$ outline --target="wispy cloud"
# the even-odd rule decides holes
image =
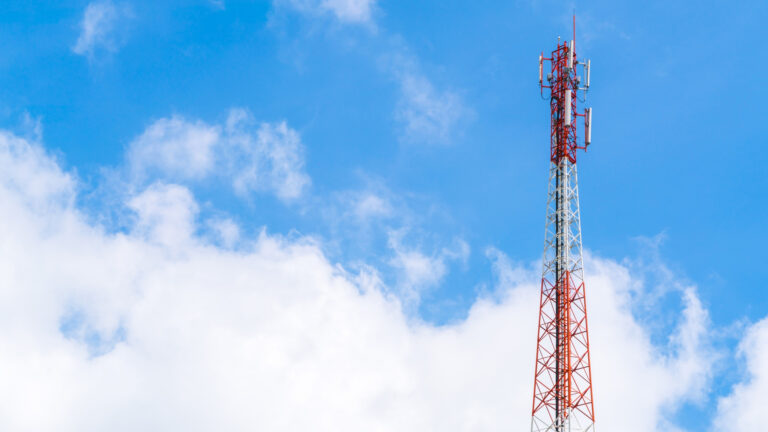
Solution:
[[[431,81],[412,66],[408,65],[394,65],[394,75],[400,85],[400,97],[395,116],[402,126],[401,137],[405,142],[424,144],[447,144],[453,142],[454,138],[461,132],[461,127],[471,116],[471,112],[458,94],[449,90],[437,91]]]
[[[392,287],[391,293],[398,297],[407,307],[408,313],[415,313],[423,295],[438,285],[451,271],[466,270],[466,263],[470,253],[470,246],[458,235],[445,234],[458,231],[449,213],[431,198],[406,191],[395,191],[388,187],[383,179],[367,176],[361,173],[363,187],[336,192],[313,201],[311,209],[321,215],[328,228],[327,242],[331,244],[331,249],[354,265],[360,265],[363,258],[387,270],[380,277]]]
[[[403,142],[415,144],[451,144],[462,133],[463,129],[474,116],[474,112],[465,102],[458,91],[445,86],[438,86],[424,73],[421,61],[400,37],[392,37],[387,44],[387,49],[380,57],[380,63],[383,70],[390,75],[398,85],[399,97],[395,113],[395,117],[400,126],[400,138]]]
[[[364,228],[368,228],[373,224],[379,225],[391,219],[399,219],[405,216],[406,211],[400,202],[392,202],[397,199],[391,191],[379,185],[372,187],[370,185],[366,188],[336,192],[328,199],[324,200],[319,204],[324,215],[329,222],[335,225],[341,224],[348,229],[352,226]]]
[[[209,0],[210,5],[215,8],[220,10],[224,10],[226,7],[225,1],[223,0]]]
[[[372,12],[375,6],[376,0],[275,0],[274,3],[279,6],[287,6],[306,14],[318,16],[329,14],[341,22],[345,23],[360,24],[372,24]]]
[[[273,123],[262,123],[254,131],[254,121],[244,110],[232,110],[229,116],[226,129],[228,141],[234,155],[228,163],[236,172],[233,182],[236,192],[245,195],[252,191],[272,191],[283,200],[297,199],[312,182],[304,169],[304,147],[298,133],[287,126],[285,122]]]
[[[131,17],[131,9],[126,5],[116,4],[109,0],[90,2],[84,12],[80,25],[80,34],[72,50],[77,54],[86,56],[92,59],[101,51],[110,52],[116,52],[122,42],[118,27],[122,22]]]
[[[411,308],[418,306],[424,291],[435,286],[440,283],[448,272],[448,265],[450,261],[466,262],[470,253],[470,246],[463,239],[456,239],[452,245],[430,253],[426,253],[416,246],[408,246],[403,242],[407,233],[407,228],[389,231],[389,246],[393,254],[389,261],[389,265],[397,272],[397,292],[406,307]]]
[[[351,212],[359,220],[370,220],[376,218],[387,217],[391,215],[393,211],[392,205],[387,198],[375,194],[370,192],[365,192],[356,196],[352,203]]]
[[[443,86],[438,86],[422,69],[418,57],[414,55],[400,36],[377,31],[375,36],[385,43],[376,45],[384,73],[391,77],[397,85],[399,96],[394,112],[394,117],[399,125],[398,135],[402,142],[414,144],[450,144],[462,133],[463,128],[474,115],[473,110],[466,104],[459,91]],[[373,27],[371,12],[375,5],[375,0],[275,0],[276,5],[288,6],[301,13],[311,16],[321,16],[330,12],[340,22],[346,24],[367,24]]]

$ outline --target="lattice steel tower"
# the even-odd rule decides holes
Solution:
[[[531,428],[532,432],[585,432],[594,430],[594,416],[585,289],[583,275],[582,244],[578,192],[576,156],[579,149],[586,150],[591,140],[591,108],[585,109],[583,113],[577,113],[577,102],[584,102],[579,93],[586,96],[590,79],[590,61],[579,62],[575,48],[575,22],[574,18],[574,38],[569,42],[559,42],[549,58],[539,56],[539,81],[542,97],[544,89],[549,89],[551,117],[549,185],[543,263]],[[584,145],[577,144],[577,120],[580,116],[584,121]],[[543,67],[545,60],[552,63],[544,84]],[[584,81],[577,72],[580,68],[585,77]]]

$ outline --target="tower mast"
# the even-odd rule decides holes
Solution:
[[[574,17],[574,37],[570,42],[558,40],[557,46],[549,58],[539,56],[539,81],[542,97],[545,88],[549,90],[551,118],[550,141],[550,172],[544,249],[531,428],[531,432],[585,432],[594,430],[594,415],[583,263],[576,160],[577,150],[586,150],[591,141],[591,108],[587,108],[581,113],[577,112],[577,102],[581,101],[579,92],[586,95],[590,79],[590,61],[579,62],[575,47],[575,21]],[[577,143],[577,120],[580,116],[584,122],[584,144]],[[551,63],[551,71],[544,82],[543,69],[545,60]],[[585,77],[584,82],[578,72],[579,66]]]

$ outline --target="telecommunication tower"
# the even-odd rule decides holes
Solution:
[[[557,47],[547,59],[541,54],[539,58],[539,81],[542,98],[545,88],[549,90],[551,115],[549,183],[536,358],[531,432],[585,432],[594,430],[594,414],[585,288],[583,276],[583,262],[577,175],[577,150],[586,150],[591,141],[592,108],[587,108],[581,113],[577,112],[577,102],[584,102],[590,83],[590,61],[580,62],[575,50],[575,17],[571,43],[558,39]],[[584,122],[584,144],[577,143],[577,120],[580,116]],[[545,60],[552,64],[544,82],[543,70]],[[578,73],[580,68],[584,78]]]

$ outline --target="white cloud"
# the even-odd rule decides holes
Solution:
[[[399,271],[401,275],[399,283],[402,285],[408,298],[417,297],[419,291],[425,288],[433,286],[440,282],[447,272],[446,264],[442,256],[429,256],[416,249],[406,249],[399,245],[393,245],[394,255],[390,261],[390,265]]]
[[[84,12],[80,25],[80,34],[72,50],[77,54],[87,56],[91,58],[95,55],[97,51],[102,50],[113,52],[116,51],[120,43],[116,34],[116,26],[124,19],[130,17],[130,9],[125,6],[117,5],[109,0],[90,2]]]
[[[385,294],[374,274],[353,275],[327,260],[319,245],[306,239],[289,240],[264,233],[241,242],[237,250],[219,248],[197,233],[196,203],[187,188],[157,183],[127,203],[137,212],[137,223],[124,233],[111,233],[87,220],[75,206],[76,182],[36,145],[3,132],[0,136],[0,359],[0,429],[68,432],[158,430],[221,431],[466,431],[479,432],[526,428],[529,422],[538,298],[537,276],[516,268],[497,253],[495,266],[499,283],[494,297],[477,300],[464,321],[439,328],[405,316],[398,300]],[[630,313],[639,280],[620,264],[588,255],[588,296],[598,422],[600,429],[633,432],[664,430],[666,407],[697,395],[709,369],[705,350],[706,316],[692,287],[685,291],[681,322],[667,346],[654,347],[646,328]]]
[[[731,393],[719,400],[715,422],[715,430],[725,432],[765,429],[765,408],[768,404],[768,318],[765,318],[748,328],[739,346],[739,353],[746,363],[746,378],[734,386]]]
[[[233,110],[227,121],[227,128],[230,144],[235,147],[240,155],[230,163],[240,166],[234,180],[235,190],[244,195],[251,191],[268,190],[274,191],[279,198],[286,200],[298,198],[311,183],[309,176],[304,171],[304,147],[301,142],[299,134],[284,122],[272,124],[262,122],[255,134],[252,130],[252,119],[242,110]]]
[[[181,182],[199,180],[214,177],[222,178],[231,183],[234,190],[243,197],[255,192],[269,192],[286,201],[294,200],[300,197],[311,184],[311,180],[304,170],[304,147],[298,133],[283,122],[257,124],[248,113],[240,109],[232,109],[224,125],[211,125],[198,120],[191,121],[178,116],[157,120],[130,144],[127,152],[131,182],[138,183],[159,179],[164,181]]]
[[[70,204],[74,197],[76,184],[71,176],[59,170],[56,161],[46,155],[42,148],[36,145],[30,145],[26,140],[5,131],[0,131],[0,165],[5,170],[0,176],[0,182],[3,191],[11,194],[31,208],[42,211],[54,206],[64,204]]]
[[[215,234],[221,245],[227,248],[233,248],[240,238],[240,228],[232,219],[226,218],[211,219],[208,224]]]
[[[168,247],[186,246],[191,239],[195,229],[194,219],[199,209],[192,195],[188,189],[178,185],[168,185],[160,183],[155,183],[138,195],[130,199],[127,206],[138,214],[138,219],[136,226],[136,231],[141,232],[151,241],[156,241]]]
[[[376,0],[276,0],[274,3],[289,6],[300,12],[313,15],[320,15],[328,13],[332,14],[337,19],[342,22],[348,23],[367,24],[371,24],[372,13]]]
[[[33,117],[28,111],[24,111],[22,115],[21,122],[21,129],[23,132],[23,136],[28,137],[32,140],[37,142],[41,142],[43,137],[43,128],[42,121],[41,117]]]
[[[153,171],[160,171],[164,177],[179,180],[199,179],[211,174],[215,165],[215,148],[222,138],[220,127],[208,125],[200,121],[188,121],[178,115],[158,120],[152,124],[136,139],[130,145],[127,156],[133,175],[142,177]]]
[[[388,264],[398,272],[398,292],[406,307],[410,308],[418,305],[423,291],[436,285],[444,278],[448,271],[448,261],[455,261],[466,262],[470,252],[469,244],[460,239],[455,240],[453,245],[431,254],[426,254],[417,248],[404,245],[403,241],[408,229],[391,230],[388,234],[388,243],[393,254]]]
[[[349,223],[366,226],[379,221],[397,216],[402,216],[407,210],[400,203],[396,204],[392,201],[397,199],[392,192],[382,186],[376,185],[376,187],[369,187],[357,190],[349,190],[336,193],[331,201],[321,203],[332,222]]]
[[[442,249],[442,255],[448,259],[457,260],[466,265],[468,259],[470,255],[470,247],[468,243],[462,239],[456,238],[450,247],[446,247]]]
[[[656,347],[651,343],[650,332],[633,315],[632,310],[638,295],[643,296],[641,280],[630,273],[627,268],[614,262],[587,257],[587,297],[590,310],[589,322],[590,342],[603,347],[593,350],[593,379],[595,390],[596,415],[601,428],[612,430],[627,429],[627,425],[636,430],[661,431],[674,430],[668,420],[682,403],[697,400],[708,385],[714,360],[707,337],[709,323],[706,311],[702,307],[693,287],[688,287],[680,294],[683,306],[677,328],[671,335],[666,346]]]

